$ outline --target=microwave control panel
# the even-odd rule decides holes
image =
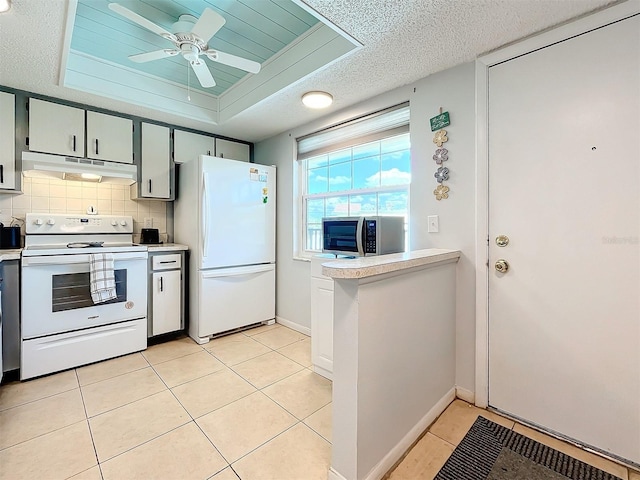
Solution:
[[[376,254],[376,220],[366,220],[366,224],[365,229],[366,230],[365,237],[365,241],[364,250],[365,254],[370,254],[368,253]]]

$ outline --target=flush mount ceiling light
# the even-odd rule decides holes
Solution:
[[[320,91],[313,91],[305,93],[302,97],[302,101],[304,105],[310,108],[318,109],[325,108],[331,105],[333,101],[333,97],[329,93]]]
[[[11,1],[9,0],[0,0],[0,13],[3,13],[8,11],[11,7]]]

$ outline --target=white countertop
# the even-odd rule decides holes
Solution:
[[[336,279],[359,279],[426,265],[433,264],[445,261],[459,258],[461,254],[460,250],[437,249],[425,249],[415,251],[384,255],[367,257],[360,257],[335,261],[322,265],[322,275]]]
[[[185,251],[190,250],[188,246],[182,244],[170,243],[165,243],[161,244],[150,244],[146,245],[149,253],[168,251]]]
[[[22,249],[0,249],[0,262],[4,261],[13,260],[20,260],[21,256],[21,253]]]

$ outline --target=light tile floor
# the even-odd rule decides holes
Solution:
[[[214,340],[201,347],[186,337],[153,346],[142,352],[21,383],[15,382],[0,387],[0,479],[25,479],[124,480],[128,479],[301,480],[327,479],[331,448],[331,383],[311,371],[310,338],[280,325],[260,327]],[[464,436],[479,414],[627,480],[640,480],[638,473],[517,424],[507,419],[456,400],[444,412],[397,466],[385,477],[394,480],[432,479]]]
[[[331,438],[331,383],[311,371],[310,338],[280,325],[260,327],[214,340],[202,347],[187,337],[152,346],[141,352],[25,382],[14,382],[0,387],[0,479],[32,479],[119,480],[130,479],[301,480],[326,479],[330,460]]]
[[[390,480],[431,480],[445,463],[455,448],[460,442],[476,419],[480,415],[564,453],[607,472],[611,473],[625,480],[640,480],[640,473],[628,469],[624,466],[578,448],[572,445],[513,422],[509,419],[488,411],[480,409],[461,400],[455,400],[435,422],[430,427],[427,432],[413,447],[392,471],[384,477]]]

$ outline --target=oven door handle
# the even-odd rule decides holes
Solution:
[[[22,257],[22,266],[47,265],[58,265],[81,264],[89,264],[90,260],[89,254],[76,254],[72,255],[65,255]],[[114,262],[126,260],[146,260],[148,256],[147,252],[125,252],[113,254]]]

